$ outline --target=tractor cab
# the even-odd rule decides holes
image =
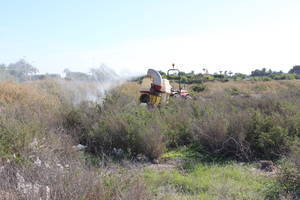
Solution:
[[[175,64],[172,64],[172,68],[167,71],[167,75],[168,77],[177,76],[178,78],[178,88],[173,87],[171,90],[171,96],[177,97],[181,97],[185,98],[189,97],[189,92],[187,90],[183,89],[181,81],[181,75],[180,70],[175,68]]]

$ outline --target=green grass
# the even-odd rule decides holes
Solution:
[[[266,185],[269,185],[273,181],[271,179],[256,173],[250,170],[250,166],[246,165],[245,166],[235,163],[231,163],[227,164],[217,164],[213,165],[203,164],[197,164],[192,170],[188,171],[176,169],[172,170],[161,170],[145,169],[144,176],[147,184],[155,191],[159,191],[163,188],[169,188],[167,187],[175,188],[177,195],[182,196],[187,199],[265,199],[266,191]]]
[[[163,154],[161,157],[162,160],[165,160],[177,158],[185,160],[188,160],[193,159],[197,157],[197,152],[192,149],[191,147],[184,146],[171,150]]]
[[[277,191],[273,188],[276,187],[274,178],[265,176],[255,170],[256,164],[252,163],[240,163],[227,160],[221,157],[212,156],[199,147],[191,146],[185,146],[165,153],[162,155],[161,159],[166,160],[175,159],[179,159],[183,161],[176,169],[168,170],[161,170],[145,169],[144,176],[147,184],[154,192],[163,191],[167,194],[168,188],[173,188],[176,194],[172,194],[182,199],[199,199],[203,200],[218,199],[273,199],[270,195],[271,190]]]
[[[228,159],[219,155],[216,155],[208,152],[200,145],[190,145],[186,146],[182,146],[172,150],[166,152],[161,156],[161,160],[166,161],[166,160],[175,159],[179,159],[184,161],[182,166],[181,167],[185,169],[193,168],[195,163],[200,163],[198,162],[205,163],[223,163],[228,162]]]

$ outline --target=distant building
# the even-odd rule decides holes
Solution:
[[[292,70],[292,72],[296,74],[298,79],[300,79],[300,65],[296,66],[294,66]]]

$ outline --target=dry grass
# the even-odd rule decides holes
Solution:
[[[278,91],[290,89],[292,87],[300,87],[300,80],[284,80],[280,81],[269,81],[265,82],[261,81],[231,81],[223,83],[221,82],[208,82],[204,84],[207,85],[208,90],[202,93],[203,95],[208,96],[213,95],[213,94],[222,92],[227,89],[233,88],[237,88],[241,93],[248,94],[256,94],[273,93],[277,93]]]
[[[1,110],[0,123],[0,153],[1,157],[0,162],[0,194],[2,199],[52,199],[50,200],[85,199],[89,200],[96,199],[134,199],[138,200],[151,199],[142,179],[136,174],[130,172],[125,173],[123,169],[119,169],[115,166],[96,168],[85,162],[85,155],[81,152],[77,152],[72,146],[76,144],[73,135],[65,135],[71,130],[67,130],[62,127],[63,121],[70,109],[74,108],[72,100],[68,95],[69,91],[65,92],[61,85],[51,81],[47,80],[45,81],[33,82],[22,84],[18,84],[11,82],[6,82],[0,83],[0,106]],[[92,113],[87,110],[87,117],[93,117],[88,113]]]

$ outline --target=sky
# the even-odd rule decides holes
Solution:
[[[75,71],[88,72],[90,68],[104,64],[122,74],[138,74],[145,73],[148,68],[167,70],[173,62],[183,71],[192,71],[201,72],[203,68],[207,68],[210,73],[228,70],[235,72],[249,73],[254,69],[263,67],[286,71],[300,63],[299,49],[300,45],[300,0],[150,0],[85,0],[53,0],[49,1],[31,0],[0,0],[0,63],[8,64],[23,58],[38,68],[43,73],[62,73],[65,68]]]

